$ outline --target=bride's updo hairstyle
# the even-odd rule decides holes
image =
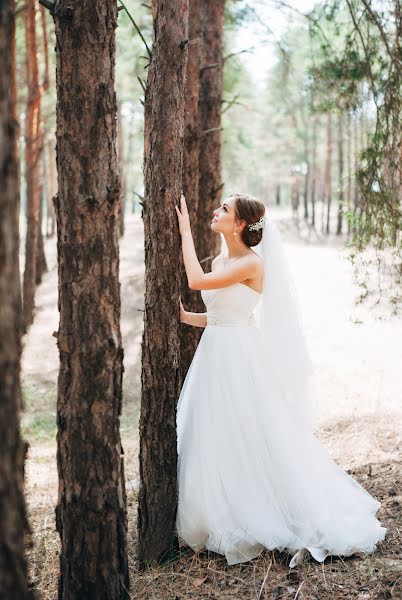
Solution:
[[[250,247],[258,245],[262,239],[263,229],[249,231],[248,226],[249,225],[258,221],[265,215],[265,207],[264,203],[247,194],[231,194],[231,197],[235,198],[235,213],[237,221],[246,220],[246,225],[241,232],[241,238],[244,242],[244,243]]]

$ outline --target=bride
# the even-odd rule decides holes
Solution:
[[[381,503],[335,463],[314,435],[312,425],[311,376],[313,369],[304,338],[296,293],[278,228],[265,215],[265,204],[249,196],[234,193],[213,212],[211,231],[224,235],[227,251],[213,259],[210,273],[204,273],[196,256],[185,198],[175,207],[182,241],[183,259],[189,287],[200,291],[207,310],[204,314],[187,312],[180,301],[180,320],[184,323],[205,328],[182,387],[177,406],[178,492],[176,527],[179,538],[196,552],[207,549],[223,555],[230,565],[251,560],[259,555],[264,548],[284,551],[291,556],[290,569],[303,561],[310,555],[321,563],[327,556],[372,553],[387,531],[375,516]]]

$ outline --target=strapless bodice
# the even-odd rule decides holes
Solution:
[[[262,295],[243,283],[237,283],[223,288],[205,290],[201,290],[201,296],[207,308],[207,325],[224,325],[228,326],[237,325],[255,325],[254,311]]]

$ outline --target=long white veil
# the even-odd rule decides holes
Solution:
[[[313,391],[312,381],[313,365],[306,345],[297,293],[279,228],[265,216],[261,243],[254,247],[263,260],[264,266],[264,276],[263,293],[256,310],[257,325],[262,333],[267,377],[274,377],[283,391],[281,398],[286,402],[300,426],[311,431],[313,427]]]

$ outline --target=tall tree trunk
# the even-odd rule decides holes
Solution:
[[[220,204],[223,185],[221,171],[221,114],[223,75],[223,32],[225,0],[202,0],[203,18],[202,64],[200,74],[199,118],[200,130],[199,163],[199,200],[196,227],[196,251],[204,270],[209,273],[213,257],[220,253],[221,246],[221,238],[219,234],[214,234],[210,227],[213,210]]]
[[[122,125],[122,121],[121,104],[118,104],[118,120],[117,125],[118,147],[118,163],[119,167],[120,187],[120,236],[124,236],[125,226],[125,215],[126,193],[125,164],[124,166],[124,142]]]
[[[18,126],[16,111],[15,60],[15,0],[6,0],[0,4],[0,54],[2,67],[0,71],[0,177],[1,192],[0,197],[0,350],[0,590],[0,598],[9,599],[29,600],[35,598],[28,586],[25,553],[25,534],[30,534],[23,491],[24,487],[24,465],[26,446],[21,438],[19,414],[22,407],[20,379],[21,335],[22,331],[21,310],[21,296],[19,266],[19,169],[17,152]]]
[[[344,142],[343,137],[343,113],[340,111],[338,121],[338,162],[339,184],[338,207],[337,229],[335,233],[340,236],[342,232],[343,220],[344,189],[343,173],[344,171],[344,151],[343,146]]]
[[[26,4],[24,12],[26,40],[26,64],[27,98],[25,131],[26,153],[26,182],[27,220],[25,254],[25,262],[23,288],[23,319],[24,333],[29,328],[34,318],[36,275],[36,259],[38,244],[38,238],[40,211],[40,149],[41,145],[40,132],[41,110],[41,94],[39,84],[36,30],[37,0],[33,0]]]
[[[188,209],[196,246],[198,242],[195,238],[197,231],[197,216],[199,201],[199,151],[200,133],[198,109],[199,103],[201,58],[202,46],[202,31],[203,23],[202,0],[189,0],[189,46],[186,79],[184,155],[183,160],[183,191]],[[202,334],[202,328],[182,324],[179,331],[180,337],[181,376],[184,380]],[[188,285],[185,269],[182,268],[181,299],[186,309],[193,312],[204,312],[205,308],[199,291],[191,290]],[[206,243],[211,243],[209,238]]]
[[[281,188],[280,184],[277,184],[276,189],[276,205],[279,206],[281,205]]]
[[[297,116],[294,112],[291,116],[291,123],[293,132],[292,141],[293,139],[292,158],[291,181],[291,205],[294,218],[298,216],[299,198],[299,176],[296,170],[297,160]]]
[[[347,201],[348,211],[351,211],[352,203],[352,182],[353,178],[352,161],[352,140],[351,117],[351,112],[352,111],[348,110],[347,117],[347,164],[348,174],[347,195],[348,199]],[[348,218],[348,236],[351,232],[351,220],[352,219]]]
[[[46,191],[46,238],[53,236],[55,231],[55,216],[53,203],[52,199],[56,192],[55,159],[53,148],[53,135],[51,139],[47,134],[45,125],[42,130],[42,150],[44,157],[44,176],[47,180]],[[43,5],[40,5],[41,20],[44,63],[44,69],[42,83],[42,90],[44,94],[48,89],[50,84],[49,65],[49,50],[47,20],[47,12]],[[49,220],[50,222],[50,232],[49,229]],[[42,244],[43,247],[43,239]]]
[[[48,171],[49,176],[48,181],[48,195],[47,199],[48,209],[48,215],[50,215],[50,232],[47,228],[47,237],[52,237],[55,233],[55,216],[54,205],[53,200],[57,192],[56,162],[55,158],[54,141],[53,137],[49,137],[46,143]]]
[[[138,503],[138,556],[140,569],[144,569],[147,561],[162,561],[170,557],[178,548],[175,526],[177,505],[177,463],[176,404],[180,389],[179,299],[180,295],[180,239],[174,205],[179,203],[182,181],[185,100],[185,84],[188,36],[188,0],[152,0],[154,40],[145,97],[144,151],[145,169],[145,194],[143,210],[145,245],[145,296],[144,329],[142,343],[142,390],[140,428],[140,487]]]
[[[318,118],[318,114],[315,112],[313,115],[313,122],[312,145],[312,162],[311,185],[311,224],[315,229],[316,221],[316,201],[317,179],[317,140]]]
[[[35,275],[36,273],[35,280],[36,285],[40,284],[42,280],[42,275],[48,270],[44,248],[44,244],[42,231],[43,213],[43,201],[42,194],[43,186],[40,182],[40,195],[39,218],[38,224],[37,245],[36,262]]]
[[[327,204],[326,229],[327,236],[330,232],[330,219],[331,211],[332,189],[332,124],[332,116],[331,112],[328,112],[327,119],[327,155],[326,160],[325,183],[325,192]]]
[[[360,202],[360,192],[358,178],[358,173],[360,161],[359,158],[359,150],[360,152],[359,143],[359,124],[357,116],[354,120],[353,135],[354,133],[354,170],[355,174],[354,179],[354,212],[356,217],[359,206]],[[353,232],[356,228],[356,223],[354,222]]]
[[[304,181],[304,191],[303,195],[304,205],[304,220],[308,220],[309,215],[308,206],[309,187],[310,183],[310,168],[309,153],[308,132],[306,132],[305,145],[305,153],[306,171]]]
[[[57,97],[57,162],[59,189],[55,202],[57,223],[60,325],[57,335],[60,358],[57,407],[57,460],[59,479],[59,492],[56,514],[57,529],[61,537],[59,600],[128,598],[127,525],[125,483],[119,425],[122,403],[123,352],[120,325],[121,308],[119,274],[119,183],[116,147],[115,43],[115,29],[117,25],[117,5],[115,0],[84,0],[74,3],[69,0],[59,0],[54,11],[57,61],[56,79]]]

